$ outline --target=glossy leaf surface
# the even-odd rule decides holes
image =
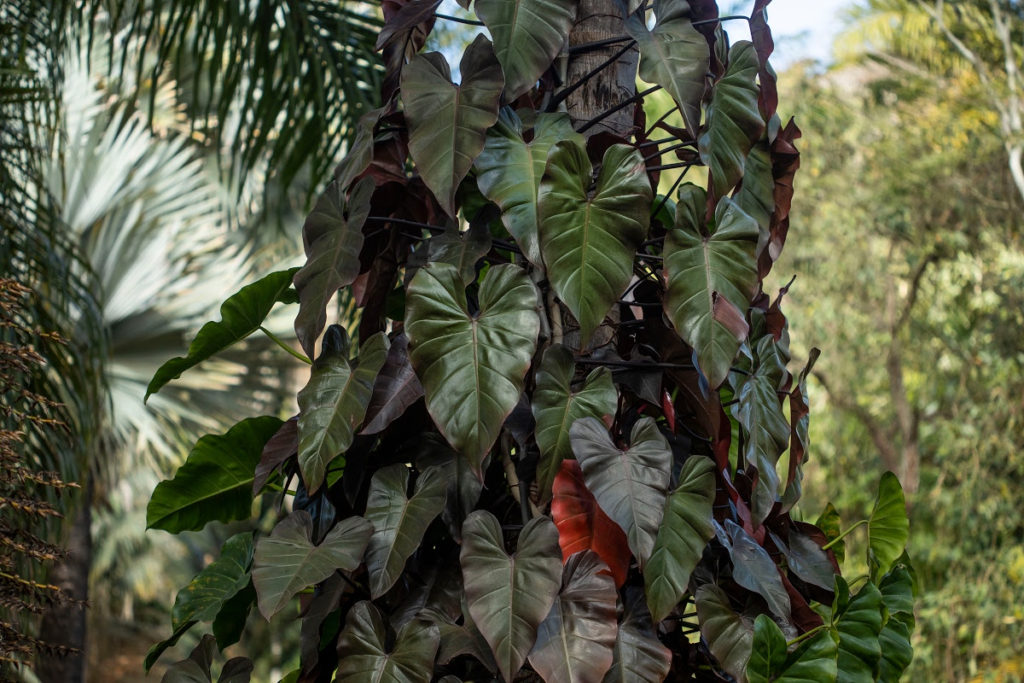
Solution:
[[[658,623],[664,619],[687,591],[690,575],[700,560],[705,546],[714,535],[712,523],[712,506],[715,495],[715,480],[712,459],[692,455],[684,463],[679,478],[679,484],[666,501],[664,518],[658,532],[651,558],[644,570],[645,592],[654,622]]]
[[[538,627],[547,615],[559,592],[562,573],[557,531],[550,519],[541,515],[530,520],[520,534],[516,552],[510,557],[505,551],[503,533],[498,521],[490,512],[479,510],[469,515],[463,524],[463,543],[460,557],[468,609],[477,627],[491,648],[503,678],[509,682],[525,661],[536,640]]]
[[[664,303],[665,312],[682,338],[696,350],[698,364],[713,390],[723,383],[748,329],[744,316],[758,281],[755,257],[758,230],[756,222],[725,197],[717,205],[715,215],[715,229],[711,235],[704,235],[700,224],[693,222],[692,215],[681,201],[676,214],[676,224],[666,237],[664,275],[667,287]]]
[[[771,610],[778,618],[789,621],[791,617],[791,601],[782,581],[778,567],[767,551],[739,526],[727,519],[725,524],[731,545],[729,550],[733,565],[733,579],[743,587],[760,595],[766,602]]]
[[[298,460],[303,480],[309,493],[315,492],[323,482],[327,466],[351,446],[355,428],[363,421],[378,373],[384,364],[389,350],[389,341],[383,333],[377,333],[361,346],[357,361],[349,361],[345,353],[346,343],[338,353],[331,352],[318,358],[312,369],[310,379],[298,395],[299,408],[298,429],[299,441]]]
[[[701,633],[713,655],[723,670],[740,681],[745,681],[747,664],[751,654],[753,638],[753,624],[733,610],[730,604],[728,595],[718,586],[711,584],[706,584],[696,589],[695,602],[699,620]]]
[[[651,555],[663,516],[665,499],[668,493],[672,452],[653,419],[644,417],[634,425],[631,435],[631,445],[627,451],[619,450],[611,440],[603,424],[595,418],[583,418],[575,422],[570,430],[573,450],[581,466],[586,484],[605,513],[626,533],[630,548],[643,569]]]
[[[371,524],[361,517],[349,517],[336,525],[318,546],[312,543],[313,522],[308,512],[301,510],[294,512],[276,525],[270,536],[260,539],[256,545],[252,577],[258,596],[258,605],[262,614],[268,619],[281,610],[295,594],[309,586],[326,579],[337,570],[352,571],[361,563],[373,529]]]
[[[376,607],[369,601],[363,601],[356,604],[349,612],[345,627],[338,640],[339,667],[337,673],[339,681],[372,681],[376,683],[429,683],[432,677],[434,658],[440,643],[440,636],[437,626],[411,621],[400,630],[389,648],[387,630],[384,619]]]
[[[583,147],[575,142],[565,141],[557,144],[551,149],[538,197],[540,222],[539,226],[541,251],[552,287],[580,323],[582,344],[586,342],[627,287],[632,276],[634,254],[647,234],[652,194],[643,159],[634,147],[613,144],[605,153],[594,191],[590,192],[592,166]]]
[[[793,652],[788,652],[786,639],[779,627],[769,616],[761,614],[755,620],[753,644],[747,670],[748,683],[826,683],[837,680],[836,643],[826,630],[804,642]]]
[[[250,518],[252,510],[254,473],[264,446],[283,424],[279,419],[267,416],[247,419],[235,425],[223,435],[208,435],[201,437],[173,478],[159,483],[155,489],[147,507],[147,527],[174,532],[201,530],[210,521],[226,522]]]
[[[832,624],[838,643],[839,681],[855,683],[876,681],[881,654],[879,635],[883,625],[882,608],[882,597],[877,587],[869,581],[862,586],[856,595],[851,596],[849,587],[843,578],[836,576],[835,595],[832,607]]]
[[[400,416],[412,405],[423,396],[423,389],[408,357],[408,337],[403,333],[395,337],[392,341],[384,364],[375,380],[373,390],[366,413],[366,423],[360,433],[370,435],[381,432],[394,420]]]
[[[891,472],[887,472],[882,475],[879,485],[878,496],[868,521],[869,559],[874,576],[878,577],[889,571],[893,564],[902,554],[909,538],[909,525],[904,494],[898,478]]]
[[[416,483],[416,492],[411,498],[407,497],[409,470],[404,464],[394,464],[378,470],[371,481],[365,516],[374,528],[366,553],[366,564],[370,579],[371,596],[375,599],[386,593],[400,576],[408,559],[417,549],[428,526],[440,513],[444,506],[447,483],[440,468],[430,468],[421,474]]]
[[[532,410],[536,423],[535,436],[541,455],[536,478],[541,502],[545,502],[549,496],[553,480],[563,460],[573,455],[569,435],[570,426],[579,418],[590,417],[600,419],[606,415],[615,415],[618,395],[612,381],[611,372],[606,368],[597,368],[590,372],[582,386],[575,391],[571,387],[575,365],[572,353],[563,346],[555,345],[546,350],[536,375],[536,386],[532,403]]]
[[[523,379],[535,351],[539,326],[537,291],[522,269],[511,265],[498,265],[490,268],[479,289],[479,310],[475,315],[470,313],[463,285],[456,268],[448,264],[435,263],[420,269],[408,285],[405,326],[409,339],[410,358],[425,391],[428,411],[445,438],[470,464],[478,474],[483,459],[497,438],[505,419],[517,403],[523,388]]]
[[[449,66],[443,55],[437,52],[417,55],[403,68],[401,76],[401,94],[410,135],[409,151],[424,181],[449,215],[455,216],[455,192],[484,146],[486,130],[497,120],[500,94],[504,85],[504,80],[490,41],[480,34],[467,49],[460,64],[462,80],[460,85],[453,85]]]
[[[560,113],[543,113],[538,115],[534,124],[533,137],[528,144],[523,137],[522,122],[507,109],[503,109],[497,124],[488,131],[484,150],[476,160],[477,184],[482,194],[502,209],[502,221],[529,261],[535,266],[543,267],[538,234],[538,194],[550,149],[557,143],[564,140],[583,146],[583,137],[575,132],[567,115]]]
[[[672,655],[669,649],[662,644],[658,638],[641,591],[636,588],[627,588],[625,592],[625,605],[614,648],[612,666],[603,679],[603,683],[660,683],[665,680],[671,667]]]
[[[146,389],[145,399],[192,367],[246,338],[260,327],[276,302],[294,302],[294,293],[290,289],[293,277],[299,268],[272,272],[256,282],[242,288],[226,300],[220,307],[221,320],[204,324],[189,347],[186,356],[174,358],[166,362],[157,370]]]

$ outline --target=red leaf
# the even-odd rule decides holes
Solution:
[[[666,420],[670,432],[675,433],[676,427],[675,410],[671,398],[671,396],[667,390],[663,390],[662,401],[662,407]]]
[[[564,460],[554,481],[551,512],[559,533],[559,542],[563,555],[563,563],[574,553],[589,549],[597,553],[610,568],[617,587],[621,587],[625,581],[631,558],[625,533],[601,510],[592,494],[585,486],[581,468],[575,460]]]

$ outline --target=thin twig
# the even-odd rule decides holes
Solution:
[[[608,117],[624,108],[641,100],[646,96],[659,90],[663,87],[657,85],[635,95],[613,107],[603,112],[597,116],[583,124],[578,131],[581,133]]]
[[[584,85],[587,81],[601,71],[617,61],[623,55],[636,44],[631,40],[626,46],[583,76],[575,83],[569,86],[553,96],[547,107],[547,111],[554,111],[556,107],[574,92]]]
[[[483,22],[474,20],[466,19],[450,15],[439,13],[434,13],[437,18],[451,21],[467,25],[476,26],[486,26]]]

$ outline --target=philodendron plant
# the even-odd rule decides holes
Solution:
[[[210,680],[213,654],[241,639],[249,610],[301,620],[301,664],[288,681],[613,681],[714,680],[761,681],[897,680],[911,658],[912,580],[904,552],[908,528],[902,491],[894,475],[883,475],[871,517],[843,532],[831,507],[812,525],[795,514],[808,447],[807,376],[815,356],[793,377],[782,291],[773,299],[762,285],[786,241],[800,130],[779,120],[765,0],[754,2],[750,41],[731,44],[712,0],[476,0],[472,8],[484,29],[464,50],[456,85],[445,54],[422,52],[440,0],[384,0],[380,40],[385,72],[380,107],[363,117],[345,158],[303,226],[306,265],[270,274],[226,300],[220,321],[203,326],[186,356],[169,361],[150,382],[149,393],[252,332],[276,304],[294,305],[300,359],[314,358],[292,418],[254,417],[199,441],[175,477],[158,485],[149,507],[148,525],[176,533],[251,518],[256,497],[271,497],[283,514],[271,531],[238,533],[174,601],[171,637],[153,648],[148,665],[196,623],[213,623],[191,658],[171,667],[167,680]],[[867,528],[866,575],[847,580],[839,574],[846,532]],[[638,54],[638,76],[652,86],[643,92],[587,86]],[[672,98],[680,124],[645,121],[642,97],[661,88]],[[580,30],[600,5],[614,10],[619,32],[602,36]],[[662,171],[703,167],[702,185],[677,181],[666,195],[657,192]],[[332,301],[343,288],[357,312],[345,327],[326,324]],[[236,658],[225,664],[219,680],[247,680],[252,664]],[[575,60],[609,55],[573,83]]]

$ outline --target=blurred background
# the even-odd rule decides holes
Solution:
[[[87,632],[90,680],[141,681],[144,652],[169,634],[169,610],[176,594],[234,530],[222,525],[179,537],[145,529],[145,506],[155,484],[178,466],[200,434],[220,433],[244,415],[290,415],[282,404],[290,365],[265,337],[252,337],[240,350],[191,372],[143,405],[145,385],[161,362],[180,354],[223,299],[260,274],[300,262],[302,217],[343,153],[353,123],[375,103],[381,75],[373,47],[381,22],[378,3],[308,0],[91,2],[84,11],[70,3],[2,0],[0,10],[0,209],[3,273],[32,290],[15,298],[13,318],[34,330],[61,332],[31,340],[50,368],[4,378],[5,406],[21,382],[60,404],[45,408],[63,429],[31,424],[23,440],[38,466],[81,488],[48,487],[41,495],[65,518],[44,520],[42,534],[75,551],[52,574],[73,593],[88,582],[90,610],[56,610],[43,619],[24,609],[13,618],[52,633]],[[780,112],[803,129],[789,242],[771,277],[776,289],[797,276],[786,298],[796,367],[802,367],[812,346],[822,350],[811,384],[811,451],[804,484],[803,515],[812,521],[830,501],[846,519],[866,517],[880,472],[896,471],[911,504],[911,554],[919,586],[914,662],[906,678],[933,681],[1021,681],[1024,674],[1024,518],[1020,510],[1024,465],[1024,213],[1024,6],[1016,0],[775,0],[769,9],[780,79]],[[250,618],[245,653],[257,661],[256,680],[278,680],[295,648],[297,624]],[[476,29],[441,20],[427,49],[458,49]],[[720,3],[724,15],[749,14],[751,2]],[[165,661],[182,658],[195,643],[185,637]],[[284,315],[267,327],[287,337],[292,322]],[[727,24],[733,41],[746,37],[745,21]],[[441,11],[458,15],[458,5],[445,1]]]

